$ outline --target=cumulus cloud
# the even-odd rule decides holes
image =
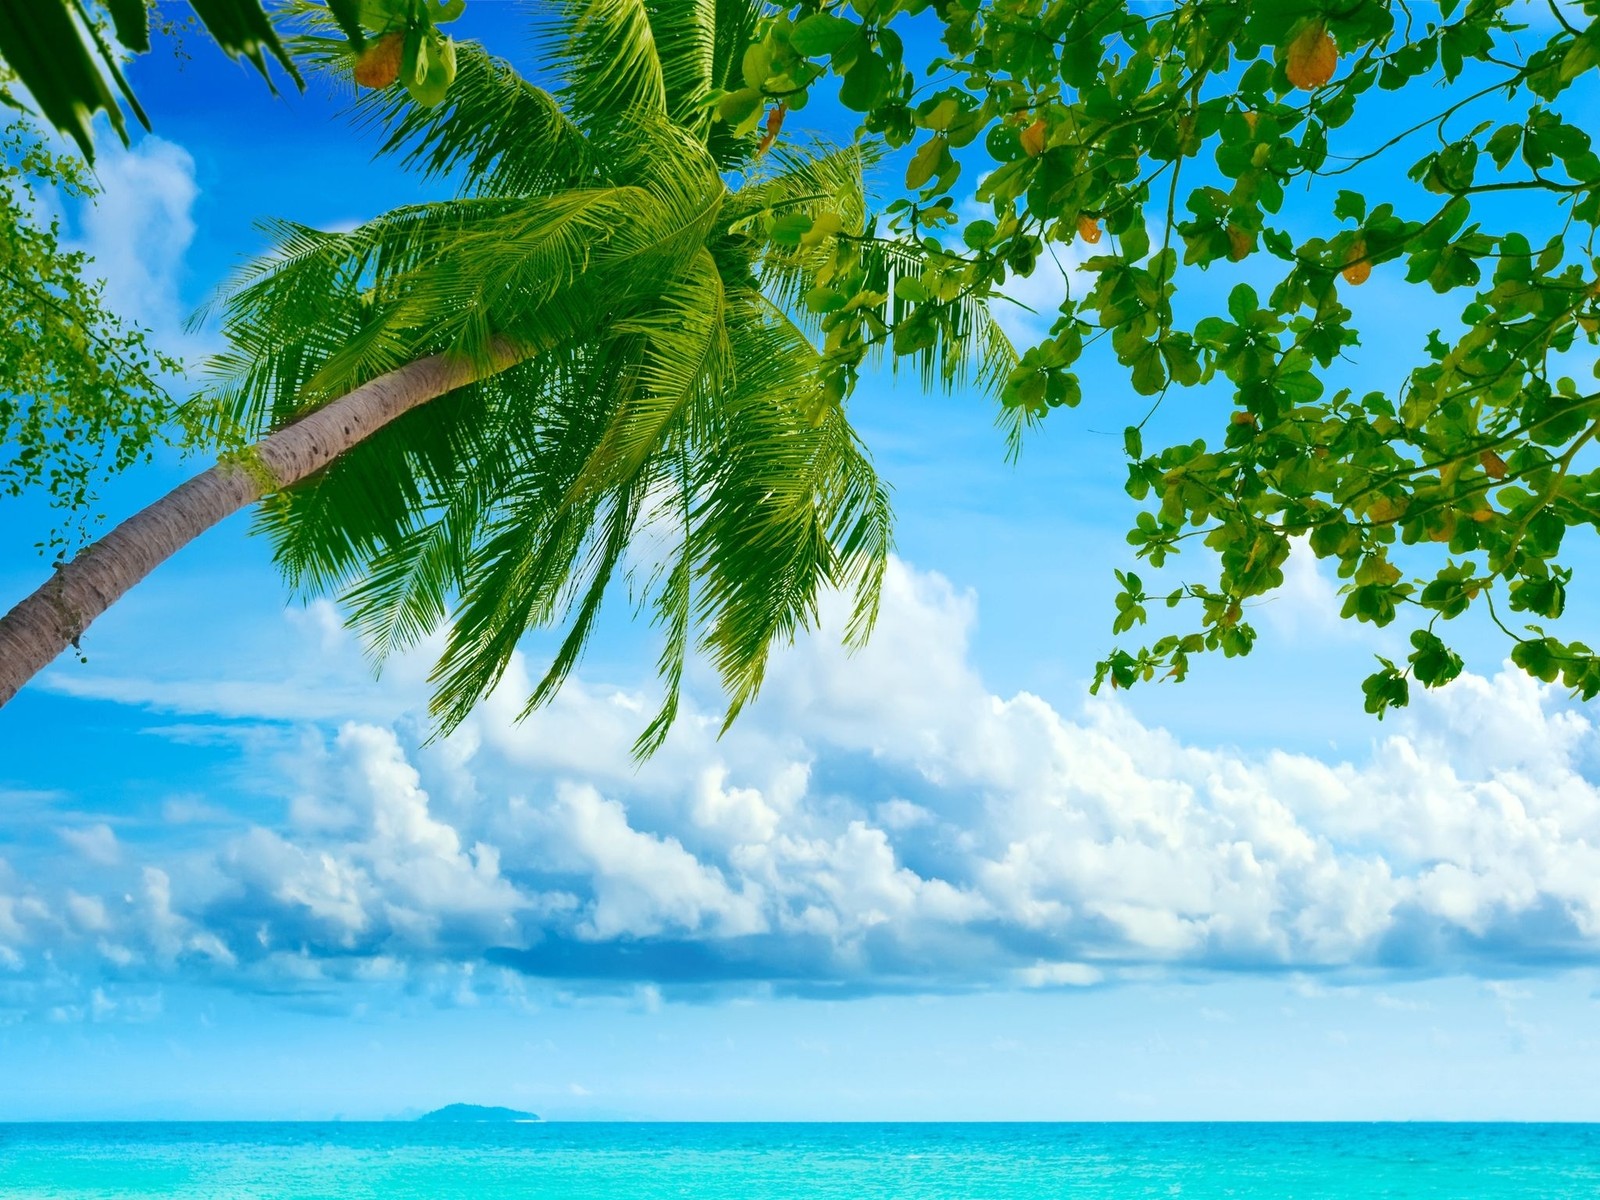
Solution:
[[[88,861],[103,866],[112,866],[120,860],[120,848],[114,832],[107,823],[101,822],[81,828],[63,828],[58,831],[62,840]]]
[[[346,954],[435,953],[462,944],[470,951],[516,938],[515,912],[526,902],[501,874],[498,850],[481,842],[466,847],[457,828],[432,816],[427,795],[392,731],[350,722],[334,740],[331,779],[338,793],[309,816],[303,803],[290,810],[298,817],[284,833],[257,826],[228,843],[217,862],[224,884],[206,906],[208,923],[226,929],[253,923],[255,931],[239,952],[256,958],[315,945]]]
[[[79,852],[50,873],[0,875],[0,963],[18,971],[78,955],[129,981],[181,971],[240,986],[305,991],[342,979],[507,981],[530,976],[611,988],[701,989],[751,984],[803,992],[1111,985],[1123,977],[1256,970],[1319,976],[1472,972],[1493,978],[1551,963],[1600,961],[1600,787],[1587,774],[1597,739],[1593,720],[1518,672],[1466,678],[1421,702],[1356,761],[1192,745],[1142,722],[1118,700],[1093,699],[1066,713],[1034,694],[995,695],[970,661],[977,599],[898,563],[890,570],[879,636],[855,657],[823,634],[780,654],[763,701],[724,739],[712,712],[692,709],[659,756],[636,770],[626,752],[649,708],[648,697],[580,680],[530,722],[515,723],[524,670],[449,739],[425,745],[408,717],[296,724],[284,735],[296,752],[256,764],[277,770],[282,816],[187,827],[183,854],[74,829],[60,836]],[[356,652],[303,629],[336,664]],[[274,714],[241,712],[234,688],[226,712],[253,721]],[[225,794],[193,801],[225,809]]]
[[[58,218],[69,232],[67,247],[85,253],[91,260],[85,274],[103,283],[106,306],[119,317],[150,330],[155,347],[193,364],[221,348],[214,330],[196,334],[187,327],[193,305],[184,295],[190,250],[197,230],[193,212],[200,193],[193,156],[182,146],[149,133],[128,148],[108,137],[98,144],[94,174],[97,196],[81,202],[48,188],[35,199],[40,219]],[[58,150],[71,152],[64,140],[57,139]]]
[[[181,299],[184,264],[196,231],[192,210],[199,193],[193,157],[183,147],[154,135],[144,137],[131,150],[112,143],[103,146],[95,167],[102,194],[81,212],[79,244],[94,259],[93,272],[105,280],[107,301],[112,310],[153,330],[161,347],[175,353],[196,354],[205,352],[184,330],[189,308]]]

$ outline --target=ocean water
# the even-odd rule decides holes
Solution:
[[[403,1124],[191,1124],[0,1125],[0,1196],[7,1200],[106,1200],[157,1197],[175,1200],[804,1200],[1122,1200],[1133,1197],[1274,1198],[1460,1197],[1464,1200],[1600,1198],[1600,1125],[1458,1124],[550,1124],[454,1126]]]

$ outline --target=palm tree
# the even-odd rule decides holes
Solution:
[[[887,494],[838,401],[838,347],[813,345],[821,330],[801,299],[824,281],[882,312],[881,329],[904,315],[896,278],[923,272],[913,249],[871,235],[858,147],[774,149],[717,121],[705,98],[737,76],[760,9],[748,0],[575,0],[555,6],[541,33],[559,87],[547,93],[476,47],[464,46],[447,102],[421,109],[396,88],[369,95],[358,109],[411,166],[459,182],[459,198],[397,210],[343,235],[280,223],[277,252],[234,283],[223,310],[231,349],[218,363],[213,432],[236,450],[86,550],[0,621],[0,703],[9,697],[130,586],[217,520],[266,496],[259,518],[291,583],[304,592],[338,592],[378,660],[444,626],[449,630],[433,676],[435,718],[447,731],[499,680],[521,636],[533,627],[563,625],[566,633],[527,709],[548,699],[580,656],[604,597],[623,572],[664,630],[664,706],[639,739],[641,753],[659,744],[675,714],[686,657],[699,646],[721,674],[732,719],[760,686],[770,647],[813,623],[822,591],[836,586],[853,596],[852,641],[870,631],[891,536]],[[938,333],[916,352],[925,377],[995,388],[1014,363],[1010,346],[981,309],[956,299],[939,307]]]

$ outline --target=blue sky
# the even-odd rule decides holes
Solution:
[[[1498,644],[1469,628],[1473,674],[1382,726],[1359,713],[1359,680],[1397,636],[1341,626],[1333,581],[1297,556],[1285,592],[1257,614],[1262,642],[1250,662],[1203,664],[1188,684],[1090,701],[1084,685],[1109,636],[1111,569],[1128,561],[1119,431],[1144,405],[1103,372],[1079,412],[1055,414],[1012,467],[981,397],[924,395],[908,380],[869,378],[852,410],[897,494],[898,554],[877,639],[854,658],[839,650],[836,622],[781,656],[762,701],[719,742],[716,693],[700,676],[690,711],[659,757],[636,771],[626,749],[652,708],[653,638],[618,605],[575,682],[550,709],[519,725],[517,678],[449,740],[427,745],[423,655],[373,675],[328,602],[292,603],[245,519],[232,520],[167,565],[95,625],[85,665],[61,661],[0,715],[0,1120],[114,1117],[387,1117],[458,1100],[522,1105],[552,1116],[670,1118],[1597,1118],[1595,1006],[1600,929],[1600,804],[1594,715],[1500,667]],[[321,86],[279,99],[196,39],[182,70],[159,55],[135,69],[157,133],[104,158],[100,207],[69,216],[119,307],[192,356],[215,343],[181,322],[235,264],[263,247],[252,222],[271,215],[338,227],[433,193],[380,161]],[[1379,273],[1361,293],[1368,341],[1346,370],[1376,387],[1459,302],[1419,296]],[[31,548],[50,514],[10,500],[0,512],[0,602],[25,595],[44,569]],[[514,7],[474,0],[461,31],[520,61],[527,43]],[[108,488],[106,511],[129,513],[195,468],[167,459]],[[1162,417],[1171,433],[1221,419],[1201,397]]]

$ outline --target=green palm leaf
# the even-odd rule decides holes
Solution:
[[[753,143],[713,121],[706,99],[737,78],[759,10],[737,0],[576,0],[551,6],[539,32],[561,87],[551,96],[473,46],[459,48],[459,73],[444,104],[420,110],[395,89],[360,101],[357,116],[381,131],[381,149],[461,188],[459,199],[397,210],[345,234],[276,225],[277,253],[236,278],[222,310],[232,348],[221,360],[209,419],[243,439],[291,421],[359,382],[438,352],[519,363],[406,414],[261,510],[284,572],[305,592],[337,592],[376,660],[444,630],[432,708],[441,730],[453,728],[499,682],[529,630],[557,629],[560,639],[526,707],[546,702],[579,661],[605,601],[630,577],[662,632],[663,706],[638,739],[640,754],[659,746],[676,714],[688,658],[702,653],[723,680],[730,722],[758,693],[772,650],[815,625],[824,593],[839,588],[854,605],[846,637],[855,645],[871,630],[893,533],[887,492],[840,404],[824,402],[827,324],[806,297],[847,273],[878,294],[885,321],[915,310],[898,279],[936,280],[924,253],[873,237],[863,180],[872,158],[860,148],[801,143],[755,159]],[[939,299],[936,331],[916,359],[927,380],[995,389],[1015,357],[980,304]],[[801,242],[774,233],[796,213],[824,232]]]
[[[366,93],[356,108],[357,119],[383,136],[380,153],[397,154],[405,164],[429,176],[457,177],[465,195],[526,196],[548,194],[555,189],[604,182],[604,163],[596,159],[593,148],[553,96],[522,78],[508,63],[489,55],[476,45],[464,44],[457,48],[457,74],[443,103],[427,109],[413,103],[404,89],[394,87]]]

